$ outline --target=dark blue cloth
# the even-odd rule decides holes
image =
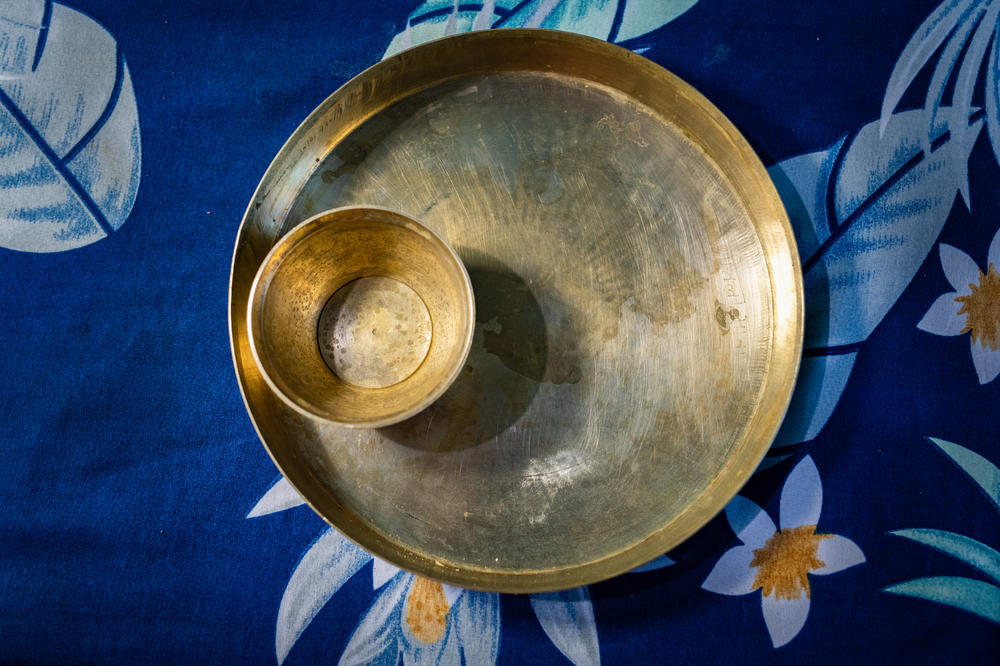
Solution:
[[[304,506],[246,518],[278,477],[244,410],[232,365],[226,321],[229,268],[239,220],[268,163],[301,120],[345,80],[380,59],[398,33],[447,21],[452,2],[234,2],[66,0],[66,4],[19,1],[0,8],[0,103],[0,305],[0,660],[12,662],[273,662],[287,650],[287,664],[338,660],[370,607],[393,589],[414,591],[404,573],[377,589],[366,559],[293,636],[282,639],[279,607],[301,560],[327,528]],[[1000,649],[1000,476],[991,476],[1000,462],[1000,381],[989,376],[1000,352],[1000,294],[947,245],[986,272],[1000,225],[1000,166],[988,124],[999,121],[995,69],[996,2],[843,2],[795,4],[725,0],[663,3],[689,8],[645,33],[636,27],[658,2],[497,2],[489,24],[574,28],[573,16],[609,4],[607,37],[642,53],[696,86],[743,131],[775,178],[801,242],[829,274],[806,291],[815,314],[817,293],[835,293],[871,330],[854,323],[807,341],[807,358],[838,386],[804,377],[797,421],[742,493],[779,524],[781,494],[796,470],[816,469],[822,482],[821,533],[841,535],[857,546],[865,560],[828,576],[812,576],[808,619],[777,648],[762,615],[762,591],[727,597],[707,582],[726,552],[739,546],[735,508],[668,555],[675,564],[597,584],[573,598],[499,597],[495,619],[488,599],[470,596],[450,605],[490,621],[500,663],[595,663],[716,663],[726,661],[780,663],[992,663]],[[987,25],[962,136],[952,90],[964,90],[955,66],[934,125],[919,110],[953,35]],[[899,64],[933,12],[939,12],[942,37],[901,85]],[[77,48],[78,86],[29,89],[68,47]],[[547,602],[584,614],[569,619],[564,639],[536,607]],[[899,276],[894,285],[858,257],[902,247],[870,260]],[[482,10],[477,2],[459,5],[458,31]],[[956,322],[927,311],[945,294]],[[912,528],[947,531],[979,544],[928,533],[891,533]],[[47,103],[68,113],[58,134]],[[834,241],[816,239],[819,210]],[[974,35],[953,59],[977,56]],[[890,586],[934,577],[950,577],[893,591]],[[895,77],[900,99],[882,109]],[[935,147],[921,158],[921,130]],[[396,626],[401,652],[413,638]],[[959,315],[959,296],[972,298]]]

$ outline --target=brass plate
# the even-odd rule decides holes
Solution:
[[[800,357],[803,314],[801,276],[790,225],[765,169],[736,129],[698,92],[651,61],[599,40],[550,31],[502,30],[456,36],[417,47],[375,65],[344,85],[310,115],[279,152],[252,198],[238,234],[231,273],[229,326],[236,370],[249,413],[273,460],[318,514],[363,547],[394,565],[453,584],[492,591],[532,592],[584,585],[628,570],[679,544],[721,510],[754,470],[771,442],[788,404]],[[466,368],[451,389],[429,409],[406,422],[378,430],[352,430],[325,425],[286,408],[269,390],[253,362],[245,327],[248,292],[258,265],[283,233],[315,212],[347,204],[392,208],[426,223],[453,246],[466,264],[476,293],[477,329]]]

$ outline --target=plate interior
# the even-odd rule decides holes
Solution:
[[[388,207],[423,221],[454,247],[467,266],[476,294],[477,328],[467,366],[455,384],[434,406],[407,422],[379,430],[341,430],[279,410],[278,418],[295,454],[346,513],[420,556],[461,568],[517,572],[568,568],[612,556],[662,529],[705,493],[733,454],[759,401],[772,350],[772,290],[768,264],[749,211],[721,170],[694,141],[649,108],[615,90],[570,76],[529,70],[456,77],[395,102],[357,126],[325,154],[290,204],[284,230],[319,211],[348,204]]]

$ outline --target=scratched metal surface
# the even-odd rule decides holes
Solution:
[[[254,269],[254,242],[262,252],[288,229],[316,212],[342,205],[381,205],[418,218],[448,240],[466,263],[475,291],[478,324],[467,366],[453,387],[430,408],[404,423],[377,430],[349,430],[326,425],[281,408],[254,382],[234,329],[234,353],[251,414],[277,463],[321,515],[382,557],[419,572],[464,585],[514,591],[563,587],[611,575],[673,545],[714,514],[750,473],[780,421],[797,363],[802,304],[786,222],[767,180],[749,178],[760,168],[745,146],[699,140],[702,124],[733,131],[708,114],[689,124],[664,116],[663,101],[605,80],[554,66],[542,56],[538,67],[473,66],[396,96],[354,121],[327,126],[327,140],[310,139],[315,155],[283,150],[285,169],[275,185],[265,179],[245,222],[234,261],[233,312],[238,312],[241,263]],[[612,52],[628,81],[633,60]],[[337,112],[319,109],[303,127]],[[602,51],[582,38],[557,37]],[[677,90],[704,102],[680,82]],[[495,38],[478,42],[500,51]]]

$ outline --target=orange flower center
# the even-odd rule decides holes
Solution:
[[[986,274],[980,273],[979,284],[970,284],[972,294],[956,297],[956,301],[963,304],[958,314],[966,314],[966,324],[961,333],[971,332],[972,341],[977,342],[994,351],[1000,349],[1000,276],[994,264],[990,263]]]
[[[447,618],[450,608],[444,593],[443,586],[438,582],[417,576],[411,586],[408,596],[405,620],[412,634],[421,642],[431,644],[441,640],[445,634]]]
[[[762,547],[753,551],[754,557],[749,566],[758,568],[754,582],[754,589],[761,588],[765,596],[775,595],[778,599],[798,599],[804,589],[807,598],[811,595],[807,575],[810,571],[821,568],[826,564],[817,555],[819,542],[831,535],[814,534],[816,525],[804,525],[794,528],[781,530],[772,535]]]

